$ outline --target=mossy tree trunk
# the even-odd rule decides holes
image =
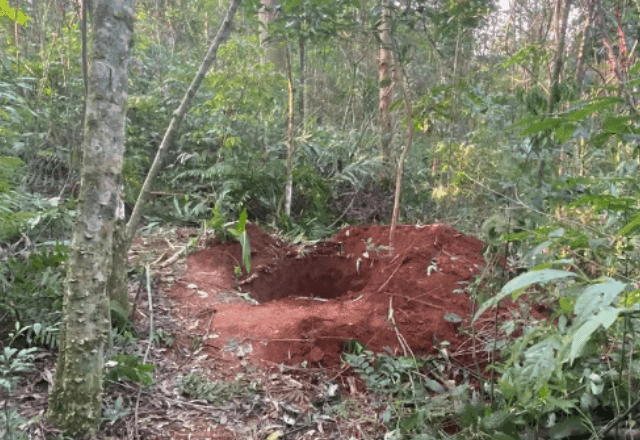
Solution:
[[[92,0],[92,15],[93,43],[88,81],[88,93],[84,126],[83,157],[77,218],[70,250],[68,271],[63,303],[63,318],[61,330],[60,349],[53,388],[49,397],[48,418],[74,438],[94,437],[101,417],[103,355],[110,331],[109,301],[106,282],[110,278],[114,228],[118,204],[123,162],[128,71],[134,15],[134,0]]]

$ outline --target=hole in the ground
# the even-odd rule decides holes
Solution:
[[[286,258],[276,267],[260,273],[250,281],[244,284],[244,289],[250,291],[252,297],[261,303],[276,299],[290,297],[311,297],[331,299],[362,290],[367,284],[371,267],[366,267],[352,259],[337,255],[309,255],[303,258]]]

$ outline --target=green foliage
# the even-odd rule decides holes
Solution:
[[[103,416],[102,418],[104,422],[107,422],[113,425],[113,424],[127,416],[130,412],[129,409],[124,406],[124,400],[122,396],[118,396],[112,404],[114,405],[106,404],[103,409]]]
[[[455,410],[456,403],[469,394],[469,384],[448,387],[437,380],[432,379],[424,371],[427,366],[437,367],[437,361],[434,365],[412,357],[396,357],[385,355],[376,356],[367,349],[359,352],[342,354],[345,362],[349,364],[365,383],[370,390],[378,395],[378,400],[386,406],[381,418],[396,438],[434,438],[443,425]]]
[[[225,217],[220,212],[218,203],[212,211],[212,217],[207,223],[208,227],[214,230],[218,236],[224,240],[228,237],[232,237],[240,243],[242,251],[242,262],[248,275],[251,271],[251,249],[248,234],[245,228],[248,216],[246,210],[243,210],[235,227],[230,227],[233,223],[225,223]]]
[[[152,342],[154,345],[159,344],[163,344],[167,346],[172,346],[175,340],[175,334],[172,332],[168,332],[162,329],[156,329],[151,337]]]
[[[20,194],[12,189],[16,181],[15,175],[24,167],[24,163],[20,158],[9,156],[0,156],[0,240],[10,240],[27,230],[28,222],[34,217],[34,213],[26,211],[22,211],[16,210],[21,208],[20,198]]]
[[[575,274],[569,272],[549,269],[528,272],[512,280],[501,289],[500,293],[481,305],[472,322],[475,322],[487,309],[496,307],[502,300],[508,296],[515,300],[523,293],[525,288],[533,284],[540,283],[545,283],[554,280],[575,276]]]
[[[35,367],[34,362],[36,353],[38,349],[34,347],[23,349],[19,349],[6,346],[0,354],[0,387],[6,392],[11,391],[20,374],[32,371]]]
[[[137,355],[116,355],[107,363],[104,374],[104,379],[106,383],[115,383],[122,380],[126,380],[146,386],[152,385],[155,381],[153,374],[156,366],[152,364],[147,364],[141,363]]]
[[[521,429],[546,423],[547,427],[558,432],[564,432],[568,426],[584,431],[589,427],[581,421],[581,416],[599,408],[611,408],[620,404],[618,399],[634,392],[631,382],[625,383],[619,382],[625,360],[614,355],[609,363],[602,362],[603,345],[608,340],[620,340],[631,317],[638,317],[639,304],[627,300],[629,285],[607,277],[592,281],[576,273],[552,269],[541,269],[524,273],[507,283],[498,295],[485,302],[478,310],[475,319],[506,297],[518,298],[525,292],[530,295],[538,289],[537,297],[554,297],[557,305],[549,319],[530,323],[504,322],[500,324],[504,329],[511,328],[507,334],[513,334],[513,328],[519,327],[522,335],[502,345],[503,361],[490,365],[499,374],[494,405],[500,411],[509,411],[510,421]],[[555,288],[548,287],[549,282],[555,284]],[[628,372],[635,377],[637,372]],[[544,289],[535,286],[546,285]]]
[[[245,228],[245,226],[247,219],[247,213],[244,209],[241,214],[236,227],[232,234],[236,240],[240,243],[242,250],[242,262],[247,273],[251,273],[251,251],[248,234]]]
[[[110,304],[110,309],[111,323],[112,329],[116,331],[121,334],[128,333],[135,333],[135,330],[128,314],[117,301],[111,299]]]
[[[9,184],[21,168],[25,165],[23,161],[19,157],[5,156],[0,156],[0,192],[4,192],[9,189]]]
[[[13,439],[17,440],[30,438],[23,431],[24,427],[28,425],[29,421],[25,420],[18,412],[11,402],[15,402],[13,395],[13,389],[22,374],[30,372],[35,369],[35,357],[38,349],[34,347],[32,348],[20,349],[14,348],[9,345],[4,347],[0,355],[0,397],[4,402],[3,407],[0,411],[0,436],[4,439]],[[19,333],[18,327],[15,332]]]
[[[217,406],[223,405],[233,398],[250,397],[262,391],[260,382],[249,382],[241,376],[237,377],[235,381],[229,382],[212,381],[199,371],[192,371],[185,375],[180,382],[180,389],[183,394],[192,397],[205,400]]]
[[[6,264],[0,265],[0,284],[2,293],[0,297],[0,309],[29,330],[26,335],[29,343],[36,343],[55,347],[58,339],[58,325],[62,306],[63,284],[65,273],[65,264],[67,257],[67,247],[56,245],[51,248],[44,247],[37,252],[32,253],[25,258],[12,257],[7,260]]]

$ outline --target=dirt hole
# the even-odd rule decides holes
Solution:
[[[207,339],[206,348],[212,356],[234,363],[241,355],[270,366],[279,364],[298,365],[305,362],[327,366],[340,365],[344,341],[357,339],[373,352],[391,351],[403,354],[399,339],[416,354],[434,353],[443,340],[455,347],[462,347],[467,339],[457,331],[459,327],[445,318],[449,313],[468,318],[469,304],[466,288],[483,265],[482,242],[441,224],[421,226],[399,225],[396,230],[393,255],[388,250],[389,226],[348,226],[330,240],[306,247],[286,243],[248,223],[247,230],[250,237],[253,269],[248,277],[235,280],[235,273],[242,260],[240,244],[234,242],[214,243],[187,258],[187,272],[173,285],[171,294],[185,316],[198,316],[198,321],[191,331],[216,337]],[[261,303],[257,306],[245,300],[238,291],[249,292],[251,297]],[[229,349],[242,346],[242,355]],[[312,297],[326,301],[299,299]]]
[[[242,288],[251,292],[251,297],[261,303],[283,298],[296,298],[301,297],[312,298],[333,299],[361,291],[367,286],[373,261],[367,261],[350,259],[339,255],[319,255],[315,252],[295,259],[285,259],[277,266],[263,269],[253,277],[243,283]]]

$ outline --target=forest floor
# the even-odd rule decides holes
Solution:
[[[392,253],[389,249],[389,226],[348,226],[330,240],[312,244],[292,245],[247,223],[252,263],[251,275],[240,273],[242,249],[237,241],[215,242],[196,228],[168,229],[135,238],[129,258],[130,267],[150,265],[153,271],[150,308],[143,275],[130,289],[134,305],[134,323],[140,342],[127,350],[140,355],[145,352],[152,317],[155,336],[145,362],[156,365],[155,385],[139,394],[137,384],[117,383],[106,389],[105,406],[112,419],[103,424],[103,438],[181,439],[323,439],[382,438],[386,430],[382,417],[385,406],[367,391],[363,383],[341,359],[341,353],[356,341],[370,350],[401,355],[436,355],[444,351],[470,360],[471,342],[462,330],[469,323],[468,285],[485,264],[481,251],[483,243],[442,224],[422,226],[397,226]],[[43,377],[50,383],[52,363],[49,359]],[[189,242],[199,250],[188,255]],[[125,405],[116,403],[121,396]]]

